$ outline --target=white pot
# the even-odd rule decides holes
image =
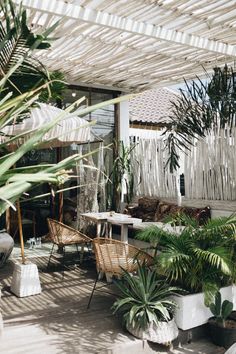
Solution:
[[[3,330],[3,320],[1,312],[0,313],[0,338],[2,336]],[[0,289],[0,300],[1,298],[1,287]]]
[[[38,269],[36,265],[37,264],[30,263],[26,264],[22,264],[15,263],[14,268],[11,287],[11,291],[16,295],[19,297],[24,297],[34,295],[41,293],[41,287],[39,279]]]
[[[232,299],[233,305],[233,309],[235,312],[236,308],[236,286],[234,283],[232,286],[233,300]]]
[[[198,294],[193,294],[176,297],[175,295],[174,299],[178,306],[175,316],[175,320],[178,327],[183,330],[187,330],[201,325],[205,324],[212,315],[211,311],[205,306],[204,301],[204,293],[196,293]],[[220,289],[222,297],[222,302],[226,299],[234,302],[233,297],[233,286],[229,286]],[[236,304],[236,287],[235,289],[235,306]]]
[[[149,324],[148,328],[145,330],[138,328],[140,327],[135,327],[127,326],[127,330],[133,335],[138,338],[161,344],[169,343],[170,342],[176,338],[177,338],[178,334],[178,329],[174,320],[174,319],[168,322],[159,322],[158,325],[153,322]]]

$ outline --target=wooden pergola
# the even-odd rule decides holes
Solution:
[[[221,66],[226,62],[233,66],[236,55],[235,37],[236,33],[236,14],[235,1],[226,0],[82,0],[22,0],[23,4],[29,11],[29,20],[35,30],[39,28],[47,28],[60,19],[61,21],[54,34],[57,39],[52,45],[51,49],[44,52],[40,51],[40,59],[50,69],[63,71],[71,83],[100,86],[123,91],[140,91],[160,86],[166,86],[183,81],[183,77],[189,79],[204,75],[204,69],[208,70],[216,65]],[[13,0],[18,4],[21,0]]]

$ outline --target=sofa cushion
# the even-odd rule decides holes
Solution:
[[[140,199],[139,197],[138,204],[139,208],[146,212],[153,212],[155,213],[159,203],[159,199],[154,197],[141,197]]]

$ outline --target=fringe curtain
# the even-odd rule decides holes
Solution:
[[[235,158],[236,154],[236,128],[228,128],[224,129],[216,129],[203,139],[194,141],[194,145],[191,150],[186,153],[184,171],[185,169],[185,197],[191,199],[201,199],[229,201],[236,200],[236,162]]]
[[[177,197],[176,182],[176,174],[169,173],[168,169],[165,169],[166,160],[167,156],[164,147],[164,142],[160,139],[147,139],[139,138],[136,146],[132,152],[131,161],[134,180],[134,195],[139,196],[143,195],[148,196],[171,197]]]
[[[77,182],[80,187],[77,194],[77,228],[79,229],[83,228],[83,220],[80,216],[81,213],[88,212],[97,212],[103,210],[105,203],[105,187],[104,166],[103,147],[103,143],[99,143],[99,150],[97,154],[92,154],[84,160],[83,159],[78,162],[76,166],[77,178]],[[79,145],[78,148],[78,153],[82,155],[83,154],[90,151],[90,147],[87,145]]]

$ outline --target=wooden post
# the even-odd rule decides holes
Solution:
[[[22,223],[21,212],[19,200],[18,200],[16,204],[17,204],[17,213],[18,221],[19,233],[21,249],[22,263],[23,264],[25,264],[26,258],[25,260],[24,247],[24,243],[23,234]]]
[[[59,221],[62,222],[63,222],[63,192],[60,192],[59,195]]]

